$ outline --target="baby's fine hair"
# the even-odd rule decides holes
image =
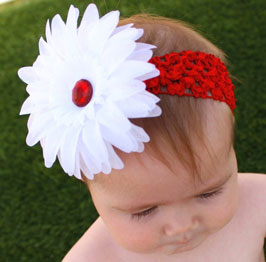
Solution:
[[[171,169],[175,163],[169,159],[179,159],[182,164],[190,171],[194,179],[196,178],[200,179],[196,158],[197,158],[196,152],[193,146],[195,139],[205,147],[214,161],[215,156],[211,153],[211,149],[207,147],[205,129],[208,114],[212,114],[214,105],[217,109],[217,103],[221,108],[220,113],[214,117],[218,118],[224,128],[230,131],[230,146],[234,145],[234,131],[235,125],[234,117],[228,105],[222,102],[211,99],[206,99],[183,96],[181,97],[161,94],[163,95],[158,95],[161,99],[159,103],[163,113],[160,117],[140,119],[130,119],[133,123],[144,128],[150,137],[150,141],[145,144],[145,149],[151,156],[167,165]],[[180,52],[186,50],[199,51],[211,54],[221,59],[224,64],[228,65],[225,53],[200,34],[190,25],[182,21],[163,17],[146,14],[139,14],[126,18],[122,18],[119,23],[119,27],[126,24],[134,23],[134,27],[144,29],[144,35],[137,41],[154,45],[158,47],[153,50],[155,56],[161,56],[171,52]],[[88,182],[84,175],[82,179]],[[139,155],[138,160],[142,162]]]

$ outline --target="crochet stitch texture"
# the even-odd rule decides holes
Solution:
[[[229,74],[223,62],[218,58],[211,54],[207,54],[199,51],[196,52],[189,50],[178,53],[174,52],[161,56],[156,56],[150,59],[149,62],[155,65],[160,72],[160,76],[145,81],[147,90],[154,94],[166,94],[182,96],[189,96],[205,98],[210,98],[227,103],[233,112],[236,106],[236,100],[234,94],[234,86],[229,76]]]

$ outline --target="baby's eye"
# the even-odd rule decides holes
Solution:
[[[153,211],[158,207],[156,206],[151,208],[150,208],[146,210],[142,211],[138,213],[132,214],[132,216],[131,214],[132,218],[136,218],[138,219],[149,216],[149,215],[153,213]]]
[[[213,192],[201,194],[199,197],[199,198],[204,199],[208,199],[218,195],[218,194],[222,193],[222,188],[218,190]]]

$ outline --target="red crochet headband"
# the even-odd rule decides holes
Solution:
[[[190,96],[204,98],[210,98],[224,102],[228,104],[234,114],[235,105],[236,100],[234,94],[234,86],[229,76],[229,74],[223,62],[218,58],[211,54],[207,54],[199,51],[196,52],[189,50],[178,53],[173,52],[162,56],[156,56],[150,59],[149,62],[155,65],[160,72],[159,76],[145,81],[147,90],[154,94],[166,94],[182,96]]]

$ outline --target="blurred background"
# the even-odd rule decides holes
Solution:
[[[69,5],[73,4],[80,9],[81,17],[89,2],[95,2],[102,15],[111,10],[119,9],[122,16],[126,17],[137,13],[151,13],[178,19],[188,22],[198,31],[227,53],[231,65],[228,70],[242,82],[233,81],[236,87],[237,108],[235,113],[236,121],[236,138],[235,145],[239,167],[239,172],[249,172],[266,173],[266,61],[266,0],[260,0],[145,0],[108,0],[104,1],[64,0],[19,0],[0,5],[0,213],[0,261],[42,262],[60,261],[68,251],[97,217],[97,213],[93,206],[87,189],[81,182],[65,174],[57,162],[50,170],[44,167],[41,148],[39,144],[31,148],[26,145],[25,140],[27,133],[27,116],[19,116],[21,105],[28,95],[25,89],[26,85],[18,78],[17,71],[20,67],[32,65],[38,54],[38,42],[40,37],[44,35],[46,21],[59,12],[65,21]]]

